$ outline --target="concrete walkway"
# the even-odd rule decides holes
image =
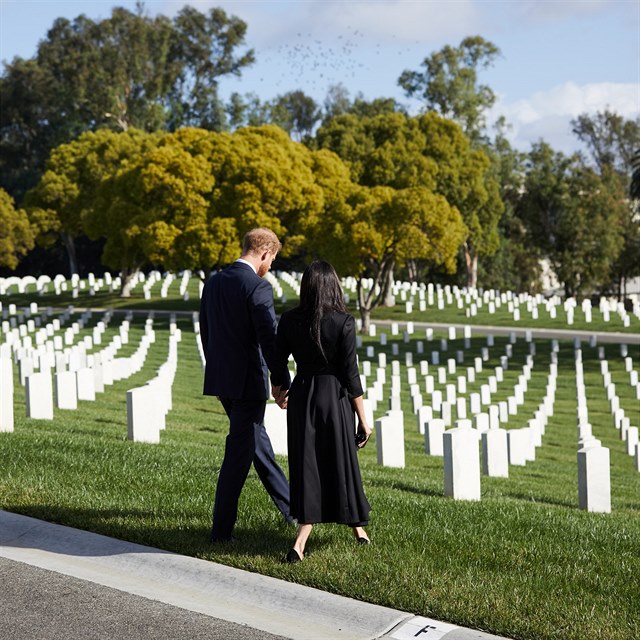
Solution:
[[[116,640],[120,638],[171,640],[217,638],[228,640],[276,640],[281,637],[296,640],[317,640],[390,638],[401,640],[418,637],[428,640],[499,640],[497,636],[462,628],[388,608],[361,602],[308,587],[198,559],[179,555],[7,512],[0,510],[0,572],[3,576],[0,600],[0,629],[7,640],[39,639],[46,640]]]

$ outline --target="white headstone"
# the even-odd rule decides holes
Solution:
[[[578,483],[579,507],[590,512],[611,513],[610,472],[610,456],[608,447],[600,447],[584,448],[579,450],[577,454],[578,468]]]
[[[404,420],[402,411],[388,411],[386,414],[375,421],[377,456],[378,463],[384,466],[404,468],[405,464],[404,439]]]
[[[481,433],[482,443],[482,470],[484,475],[495,477],[508,477],[509,460],[507,434],[506,430],[502,429],[493,429]]]
[[[26,414],[28,418],[53,420],[53,389],[51,372],[47,372],[33,373],[26,378],[25,386],[26,398]]]
[[[528,429],[520,428],[516,429],[507,430],[508,453],[509,457],[509,464],[517,466],[525,466],[529,452],[530,442],[530,434]]]
[[[159,443],[160,437],[161,422],[159,418],[158,401],[154,388],[150,385],[144,385],[127,391],[126,399],[127,405],[128,439],[132,441],[150,443]]]
[[[94,373],[91,368],[86,367],[77,370],[76,372],[77,400],[95,401],[95,384]]]
[[[264,424],[275,454],[278,455],[288,455],[287,431],[287,412],[279,407],[275,402],[268,402],[265,409]]]
[[[55,390],[56,408],[63,409],[73,410],[77,409],[77,399],[76,376],[75,372],[69,371],[60,371],[55,374]]]
[[[14,419],[13,398],[14,392],[13,369],[12,361],[10,357],[0,356],[0,432],[13,432],[14,428]]]
[[[485,413],[481,413],[477,412],[479,413],[475,413],[473,417],[474,427],[479,433],[482,433],[489,430],[490,427],[489,414]]]
[[[473,429],[461,427],[446,431],[443,436],[444,470],[444,494],[455,499],[470,500],[480,500],[480,465],[477,433]]]
[[[639,440],[638,431],[638,427],[634,426],[628,428],[626,441],[627,447],[627,453],[631,456],[635,455],[636,446]]]
[[[441,456],[443,455],[443,436],[445,429],[444,420],[433,418],[426,423],[424,432],[425,438],[425,451],[428,455]]]
[[[417,425],[418,431],[421,435],[425,435],[425,427],[427,422],[433,419],[433,409],[429,406],[420,406],[416,412]]]

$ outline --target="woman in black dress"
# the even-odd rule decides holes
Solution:
[[[296,374],[286,399],[280,399],[279,405],[287,408],[289,477],[291,494],[291,515],[298,520],[299,527],[294,546],[285,557],[288,562],[302,561],[306,542],[315,523],[334,522],[351,526],[359,544],[369,544],[369,539],[363,528],[368,522],[370,507],[363,491],[356,451],[367,443],[371,433],[365,414],[356,356],[355,321],[346,311],[343,294],[336,272],[331,265],[323,261],[315,261],[307,267],[302,277],[299,306],[283,314],[277,329],[277,357],[284,363],[292,353],[296,363]],[[277,387],[281,381],[272,379]],[[357,430],[354,413],[358,418]]]

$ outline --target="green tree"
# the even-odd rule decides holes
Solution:
[[[322,126],[327,125],[330,120],[340,115],[351,114],[358,117],[372,117],[378,115],[397,112],[406,114],[406,109],[393,98],[384,98],[382,97],[371,100],[367,100],[362,93],[358,93],[352,102],[350,98],[348,90],[341,84],[329,86],[324,102],[322,114]]]
[[[260,127],[248,127],[240,129],[232,134],[219,134],[210,158],[213,174],[216,178],[216,187],[213,192],[210,205],[212,217],[229,217],[234,218],[239,237],[254,226],[267,226],[283,237],[295,235],[301,219],[317,214],[322,205],[322,193],[314,179],[312,154],[305,146],[290,139],[286,132],[274,125],[264,125]],[[285,245],[285,254],[289,249]]]
[[[247,24],[237,18],[228,16],[220,9],[212,9],[205,14],[186,6],[172,21],[163,16],[147,18],[140,4],[136,13],[116,7],[109,18],[94,22],[82,14],[72,21],[59,17],[40,43],[35,58],[27,61],[17,58],[5,66],[0,82],[3,104],[0,114],[0,163],[3,185],[20,195],[35,183],[51,150],[62,143],[69,142],[85,131],[91,131],[105,127],[120,131],[134,126],[143,130],[172,129],[194,124],[211,130],[225,127],[226,116],[217,94],[219,80],[228,75],[239,75],[242,68],[253,62],[253,51],[235,54],[243,44]]]
[[[5,267],[12,270],[17,267],[21,256],[26,255],[34,246],[34,234],[25,211],[21,209],[16,209],[13,200],[6,191],[0,188],[0,267]]]
[[[237,238],[228,222],[217,220],[211,225],[207,219],[209,201],[215,182],[209,159],[215,134],[199,129],[184,128],[175,133],[162,135],[152,147],[148,147],[130,162],[124,163],[101,184],[95,207],[83,213],[83,223],[91,237],[106,236],[103,260],[109,266],[124,273],[122,296],[129,295],[130,276],[146,264],[160,265],[177,271],[186,268],[195,270],[206,269],[230,257],[229,244],[234,252],[237,245]]]
[[[173,20],[174,32],[170,58],[179,70],[176,82],[171,85],[171,112],[177,116],[172,120],[170,128],[175,129],[181,126],[192,126],[219,131],[226,127],[224,108],[218,96],[219,79],[229,75],[240,76],[242,69],[255,61],[253,49],[237,55],[236,50],[244,45],[247,26],[245,22],[234,16],[229,16],[220,8],[211,8],[208,13],[202,13],[193,7],[185,6]]]
[[[337,117],[319,129],[316,138],[317,146],[330,149],[339,155],[350,169],[352,181],[367,187],[384,186],[400,189],[420,186],[445,197],[448,203],[458,209],[468,230],[462,246],[466,259],[468,286],[475,286],[478,256],[491,254],[498,246],[497,224],[503,209],[499,196],[498,184],[490,171],[490,160],[484,151],[472,148],[468,139],[454,122],[431,112],[415,118],[396,112],[382,114],[372,117],[359,117],[349,114]]]
[[[582,297],[603,286],[609,279],[612,266],[624,245],[620,223],[625,202],[612,196],[612,192],[594,170],[583,165],[577,156],[567,157],[560,153],[556,153],[545,143],[535,144],[529,156],[523,196],[519,206],[519,217],[525,221],[535,242],[549,258],[552,267],[563,285],[567,296]]]
[[[626,296],[627,282],[640,274],[640,207],[638,201],[630,197],[630,189],[627,176],[623,176],[615,171],[605,168],[602,173],[601,180],[611,199],[617,205],[614,210],[618,212],[618,227],[623,239],[622,247],[619,254],[614,260],[611,268],[610,289],[615,291],[620,299]]]
[[[423,100],[426,110],[435,110],[444,117],[454,119],[474,141],[478,140],[485,125],[485,112],[495,103],[495,94],[489,86],[478,83],[478,72],[492,65],[496,57],[500,55],[500,50],[492,43],[479,36],[472,36],[464,38],[458,47],[447,46],[425,58],[422,63],[423,71],[404,70],[398,81],[408,97],[415,97]]]
[[[306,229],[308,240],[316,253],[331,261],[341,274],[356,274],[358,303],[363,333],[368,331],[372,311],[384,302],[390,277],[395,267],[405,265],[408,260],[423,259],[443,266],[450,271],[455,269],[455,258],[460,243],[464,238],[466,230],[458,211],[441,196],[424,187],[411,187],[397,190],[390,187],[348,187],[346,174],[342,174],[337,181],[332,178],[330,185],[343,184],[340,194],[320,217],[310,221]],[[371,278],[373,285],[365,288],[364,280]],[[323,170],[326,177],[327,160],[323,159]]]
[[[484,148],[491,156],[491,170],[499,187],[499,196],[505,208],[497,227],[499,245],[495,254],[483,256],[479,261],[478,283],[484,288],[492,288],[504,290],[536,292],[540,290],[540,251],[533,241],[526,226],[517,214],[518,206],[524,187],[525,164],[526,154],[514,150],[506,136],[506,123],[502,118],[497,124],[496,136],[492,144]]]
[[[315,101],[309,96],[298,90],[289,92],[274,99],[271,106],[271,122],[278,125],[290,134],[294,140],[300,141],[304,138],[311,135],[314,128],[320,119],[320,111]]]
[[[42,247],[51,247],[59,235],[62,240],[68,254],[70,274],[78,273],[75,248],[75,240],[86,232],[84,218],[95,209],[100,188],[103,181],[113,175],[121,165],[132,162],[150,146],[154,144],[155,137],[132,128],[121,134],[105,129],[96,132],[87,132],[71,143],[61,145],[53,150],[47,162],[46,169],[40,181],[25,197],[25,205],[37,232],[36,242]]]
[[[633,172],[634,151],[640,146],[640,117],[633,120],[627,120],[615,112],[607,110],[592,115],[584,113],[572,121],[573,131],[586,147],[589,155],[584,162],[593,165],[602,179],[603,188],[609,189],[611,198],[617,201],[624,200],[627,193],[633,194],[630,182]],[[619,225],[624,239],[624,244],[620,253],[612,266],[610,288],[617,291],[619,298],[625,295],[627,280],[640,274],[640,217],[633,202],[628,202],[626,208],[621,209]]]
[[[633,120],[627,120],[617,113],[606,110],[592,114],[583,114],[571,121],[572,131],[586,147],[593,162],[601,174],[608,167],[625,176],[629,175],[632,165],[634,153],[640,146],[640,117]]]
[[[25,60],[16,58],[0,77],[0,96],[2,96],[2,108],[0,108],[0,188],[4,188],[16,201],[21,202],[27,190],[36,184],[42,172],[44,164],[51,150],[60,144],[75,137],[77,130],[72,120],[64,111],[57,108],[55,104],[56,97],[52,83],[45,70],[34,60]]]

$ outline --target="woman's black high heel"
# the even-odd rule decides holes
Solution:
[[[358,537],[357,540],[357,544],[360,545],[367,545],[371,544],[370,540],[368,538],[362,537]]]
[[[284,560],[288,563],[294,563],[302,561],[302,559],[296,550],[292,548],[287,554]]]

